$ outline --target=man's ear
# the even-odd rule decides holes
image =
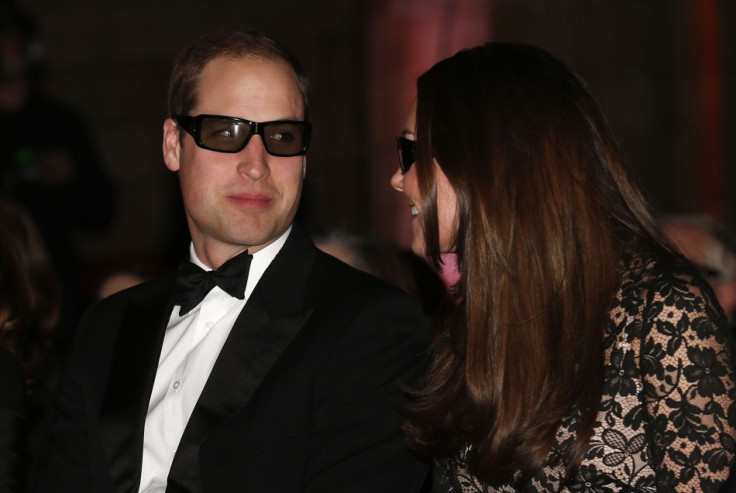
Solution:
[[[165,120],[163,127],[163,156],[166,167],[172,171],[178,171],[180,163],[180,152],[181,148],[180,143],[180,129],[174,120],[169,118]]]

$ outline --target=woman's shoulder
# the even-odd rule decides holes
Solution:
[[[608,347],[623,338],[631,342],[635,339],[655,338],[664,344],[666,339],[678,346],[678,341],[687,339],[694,345],[704,343],[722,345],[731,337],[725,315],[708,283],[701,277],[696,268],[685,259],[666,255],[637,254],[629,256],[623,263],[622,281],[610,313],[610,321],[606,333]]]
[[[666,282],[675,278],[688,277],[696,283],[704,282],[693,265],[685,258],[674,253],[662,252],[654,252],[649,250],[641,251],[627,251],[621,255],[620,268],[624,279],[634,282],[651,285]]]
[[[635,253],[624,256],[621,263],[622,281],[618,298],[622,302],[633,301],[637,306],[659,304],[671,307],[679,311],[706,311],[709,316],[719,318],[723,316],[711,287],[694,266],[686,259],[677,255],[644,253]]]
[[[607,343],[610,355],[607,364],[606,394],[610,402],[617,402],[618,412],[607,411],[605,424],[609,427],[612,422],[620,430],[640,431],[643,420],[649,423],[654,439],[649,442],[650,465],[656,470],[657,489],[673,490],[675,485],[698,491],[711,491],[710,486],[725,479],[734,450],[728,444],[733,442],[734,430],[727,416],[733,415],[734,366],[733,357],[733,335],[708,283],[688,261],[675,255],[654,255],[639,254],[630,256],[625,266],[619,297],[619,310],[615,310]],[[604,430],[599,441],[604,444],[614,434]],[[639,395],[639,400],[626,401],[632,395]]]

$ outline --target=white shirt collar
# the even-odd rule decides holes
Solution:
[[[257,252],[253,254],[253,258],[250,267],[248,279],[245,292],[245,299],[247,300],[263,274],[285,243],[292,229],[290,225],[283,234],[272,243]],[[190,243],[190,261],[201,268],[207,271],[212,269],[203,263],[196,254],[193,243]]]

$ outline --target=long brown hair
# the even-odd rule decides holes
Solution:
[[[39,369],[52,345],[59,320],[61,301],[61,290],[56,271],[52,267],[45,248],[35,224],[24,208],[12,202],[3,199],[0,203],[0,345],[16,354],[26,373],[29,390],[34,390]]]
[[[603,331],[620,278],[619,261],[625,237],[656,249],[665,248],[645,201],[623,169],[616,144],[597,105],[580,78],[545,51],[527,45],[490,42],[441,61],[419,78],[417,99],[416,160],[427,254],[439,265],[440,254],[433,158],[437,161],[456,193],[459,213],[455,246],[461,274],[456,290],[458,311],[445,321],[445,331],[430,369],[413,395],[414,399],[405,431],[415,449],[443,460],[470,444],[467,455],[469,472],[491,483],[510,480],[517,471],[526,479],[547,460],[562,418],[577,413],[577,439],[557,458],[565,464],[569,478],[576,470],[586,450],[600,405],[603,383]]]

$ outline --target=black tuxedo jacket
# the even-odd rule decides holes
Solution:
[[[427,472],[427,466],[408,451],[400,429],[398,382],[413,379],[422,363],[428,339],[424,316],[402,291],[356,270],[317,250],[307,236],[295,226],[281,251],[264,274],[233,327],[182,436],[168,478],[167,492],[298,492],[395,493],[420,491]],[[175,277],[174,273],[108,297],[90,308],[84,318],[55,399],[55,418],[49,434],[49,454],[38,460],[32,474],[34,492],[137,492],[140,481],[144,424],[166,325],[173,307],[170,297]]]

